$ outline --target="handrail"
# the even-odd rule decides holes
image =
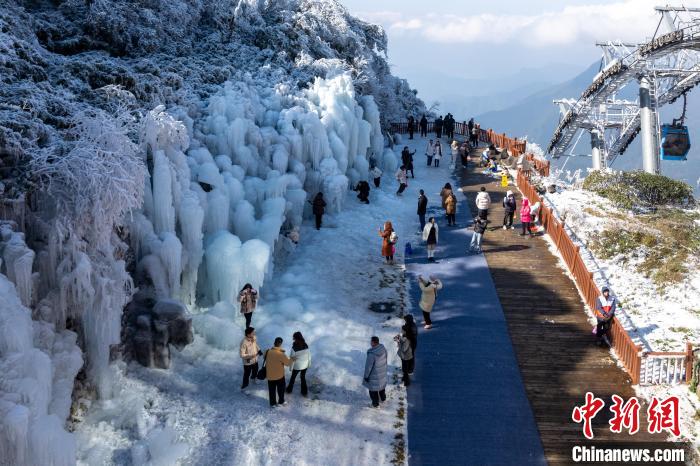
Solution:
[[[594,310],[596,302],[601,293],[580,254],[580,247],[575,245],[565,228],[564,221],[558,220],[550,207],[545,205],[544,201],[530,182],[528,174],[518,169],[516,184],[524,196],[528,198],[532,204],[539,201],[541,206],[539,214],[540,222],[550,236],[572,276],[586,304]],[[685,352],[650,352],[644,353],[641,345],[636,344],[617,318],[613,317],[609,334],[612,348],[615,352],[630,376],[634,385],[641,382],[642,357],[665,358],[684,358],[685,364],[684,370],[676,370],[677,363],[674,363],[674,373],[668,377],[652,378],[651,383],[661,383],[669,378],[680,383],[688,383],[692,379],[693,357],[693,345],[688,341]],[[516,157],[526,152],[526,142],[497,133],[490,129],[486,130],[478,128],[478,140],[510,151]],[[533,154],[525,153],[527,159],[541,176],[549,176],[550,162],[537,159]],[[395,133],[408,132],[408,123],[391,123],[391,130]],[[455,123],[455,133],[464,136],[468,130],[466,123]],[[434,129],[429,122],[428,131]]]
[[[687,343],[685,352],[651,352],[643,353],[641,345],[637,345],[615,316],[610,329],[611,345],[620,360],[631,378],[633,384],[643,383],[688,383],[692,379],[693,347],[692,343]],[[516,184],[523,194],[533,203],[538,201],[541,203],[540,212],[541,223],[554,242],[583,297],[585,302],[591,309],[595,309],[596,301],[601,293],[580,254],[580,248],[574,244],[572,240],[565,230],[564,223],[557,220],[550,207],[544,204],[543,199],[539,196],[527,177],[519,169],[516,180]],[[641,375],[643,363],[641,359],[649,356],[656,358],[670,358],[677,360],[684,357],[685,367],[678,361],[659,366],[659,374],[654,377],[650,377],[645,373],[643,381]],[[666,371],[662,373],[664,366]]]
[[[489,143],[511,152],[513,156],[518,157],[525,153],[527,159],[541,176],[549,176],[550,170],[550,162],[537,159],[532,153],[526,153],[527,147],[527,142],[516,138],[508,137],[505,133],[499,134],[490,129],[487,130],[477,127],[479,141]],[[392,133],[408,133],[408,122],[398,122],[390,124],[390,129]],[[468,136],[468,126],[466,122],[461,123],[457,122],[455,125],[455,134],[462,136]],[[433,122],[429,122],[427,132],[434,132]],[[414,125],[414,131],[419,133],[419,125],[417,121]]]

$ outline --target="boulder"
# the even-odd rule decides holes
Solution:
[[[122,338],[126,356],[134,359],[144,366],[168,369],[171,363],[170,344],[180,350],[193,341],[192,320],[183,304],[178,301],[170,299],[154,300],[150,295],[137,293],[132,301],[127,306],[125,310]]]

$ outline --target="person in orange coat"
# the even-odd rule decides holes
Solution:
[[[394,231],[391,221],[386,221],[383,230],[379,228],[379,234],[383,239],[381,252],[383,257],[385,257],[387,264],[393,264],[394,258],[394,245],[391,240],[392,234]]]
[[[265,356],[266,377],[268,382],[269,396],[270,407],[285,404],[284,396],[285,392],[285,366],[291,366],[294,362],[295,358],[291,358],[287,357],[284,351],[281,347],[283,340],[280,336],[274,340],[274,346],[266,351]]]

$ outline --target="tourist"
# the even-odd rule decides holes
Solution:
[[[453,193],[451,185],[448,181],[443,187],[440,192],[441,201],[441,205],[444,210],[446,207],[446,202],[447,198]]]
[[[254,329],[255,328],[249,327],[245,331],[245,335],[240,344],[240,356],[243,362],[244,368],[241,390],[245,389],[249,385],[249,381],[253,380],[254,384],[257,380],[258,372],[258,356],[263,355],[258,345]]]
[[[451,191],[445,201],[445,210],[448,223],[448,226],[456,226],[456,213],[457,199],[454,193]]]
[[[436,222],[434,217],[430,217],[428,223],[424,226],[422,237],[426,244],[428,258],[428,262],[435,262],[434,256],[438,241],[438,226]]]
[[[490,206],[491,202],[490,195],[486,192],[486,188],[482,186],[479,193],[477,195],[475,201],[476,206],[478,210],[478,216],[485,220],[489,219],[488,218],[488,210]]]
[[[531,212],[529,201],[526,197],[523,197],[520,212],[520,218],[522,227],[522,231],[520,235],[523,236],[527,234],[531,237],[534,236],[530,230]]]
[[[432,161],[435,153],[435,148],[434,143],[432,139],[430,139],[427,146],[425,154],[427,158],[427,166],[431,166],[432,165]]]
[[[421,137],[427,137],[427,131],[428,123],[427,119],[425,115],[423,115],[421,119],[419,124],[420,128],[420,133]]]
[[[415,120],[413,116],[412,115],[408,117],[408,127],[409,139],[413,139],[415,128]]]
[[[274,339],[274,346],[266,351],[265,358],[266,377],[268,382],[269,398],[270,406],[273,407],[285,405],[284,395],[285,393],[285,366],[291,366],[295,361],[291,358],[287,357],[284,351],[281,347],[283,340],[280,336]]]
[[[357,196],[360,201],[366,204],[369,204],[369,199],[368,199],[370,191],[370,186],[368,182],[362,179],[357,185],[354,190],[359,192]]]
[[[503,229],[505,230],[509,228],[513,229],[515,228],[513,224],[514,216],[516,209],[516,200],[513,192],[508,189],[507,193],[502,202],[504,209]]]
[[[316,229],[319,230],[322,224],[322,217],[325,211],[326,203],[323,198],[323,193],[319,192],[315,197],[312,203],[312,212],[315,218]]]
[[[610,296],[610,291],[608,287],[603,287],[602,291],[602,295],[597,298],[595,309],[597,324],[595,333],[597,345],[602,345],[605,340],[609,345],[610,343],[607,335],[609,330],[617,307],[617,302],[615,297]]]
[[[412,314],[407,314],[403,316],[405,324],[401,327],[406,333],[406,337],[409,339],[411,347],[413,353],[413,357],[410,361],[409,373],[411,376],[414,372],[415,366],[415,360],[417,344],[418,334],[417,326],[415,322],[414,318]]]
[[[425,217],[427,209],[428,200],[424,193],[424,189],[419,189],[419,194],[417,212],[418,217],[419,215],[420,228],[421,232],[425,226]]]
[[[238,297],[238,301],[240,304],[240,312],[245,316],[245,328],[251,327],[252,315],[256,307],[258,292],[254,289],[250,283],[246,283],[239,293]]]
[[[301,386],[301,393],[305,398],[308,394],[308,388],[306,380],[306,374],[311,362],[311,354],[308,346],[301,332],[296,331],[293,335],[293,342],[290,357],[295,361],[291,368],[292,373],[286,391],[287,393],[291,394],[298,374],[300,376]]]
[[[476,125],[470,130],[470,142],[471,146],[475,149],[478,147],[479,143],[479,127],[480,126]]]
[[[407,172],[410,171],[413,179],[415,178],[413,170],[413,156],[417,151],[410,152],[408,146],[405,146],[401,154],[402,163],[406,168]]]
[[[399,184],[399,187],[396,193],[400,197],[407,186],[407,177],[406,166],[402,165],[396,172],[395,176]]]
[[[419,305],[422,311],[424,319],[424,329],[431,329],[432,327],[431,313],[436,300],[438,290],[442,289],[443,285],[441,281],[431,276],[429,280],[425,280],[421,275],[418,278],[420,289],[422,293]]]
[[[436,134],[436,138],[439,140],[441,138],[444,122],[444,121],[441,115],[434,123],[434,129]]]
[[[451,146],[451,166],[453,169],[456,165],[456,162],[459,155],[460,144],[456,141],[458,140],[453,140]]]
[[[469,252],[474,252],[478,254],[482,253],[481,245],[483,237],[487,227],[488,221],[477,216],[477,217],[474,221],[473,231],[474,230],[468,253]]]
[[[435,167],[439,167],[439,164],[443,154],[442,152],[442,148],[440,140],[436,140],[434,148],[434,156],[433,162]]]
[[[394,258],[394,244],[396,241],[392,242],[392,238],[398,241],[398,238],[393,229],[392,223],[390,221],[386,221],[384,225],[384,229],[379,228],[379,235],[383,238],[381,252],[383,257],[385,257],[387,264],[393,264]]]
[[[385,390],[387,383],[387,352],[385,348],[379,341],[378,336],[371,336],[371,347],[367,350],[367,354],[363,380],[363,385],[368,389],[370,398],[372,402],[372,407],[378,408],[380,401],[386,401],[386,395]]]
[[[454,139],[455,120],[452,114],[450,113],[449,112],[446,118],[445,129],[446,136],[450,139]]]
[[[397,354],[401,360],[402,373],[403,375],[402,380],[405,387],[410,386],[410,376],[409,376],[411,365],[411,361],[413,358],[413,352],[410,341],[407,337],[406,332],[403,328],[401,333],[393,338],[398,343],[398,349]]]
[[[378,188],[380,187],[381,178],[382,174],[382,170],[376,165],[374,165],[371,169],[369,173],[373,180],[375,187]]]
[[[535,224],[540,221],[539,216],[539,215],[541,208],[541,203],[542,202],[538,201],[531,205],[530,214],[531,212],[531,217],[530,228],[533,229],[535,228]]]

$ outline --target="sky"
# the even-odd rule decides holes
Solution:
[[[536,71],[545,75],[564,70],[572,77],[600,58],[601,52],[594,42],[608,40],[641,41],[651,37],[659,21],[659,15],[653,10],[657,4],[666,3],[655,0],[564,0],[556,1],[534,0],[493,0],[481,2],[453,0],[441,0],[434,2],[411,0],[340,0],[353,15],[383,26],[389,37],[389,58],[394,74],[423,84],[427,74],[481,78],[487,78],[496,74],[513,74]],[[434,91],[416,86],[423,97]],[[686,6],[700,6],[700,0],[685,2]],[[563,81],[557,77],[554,82]]]

